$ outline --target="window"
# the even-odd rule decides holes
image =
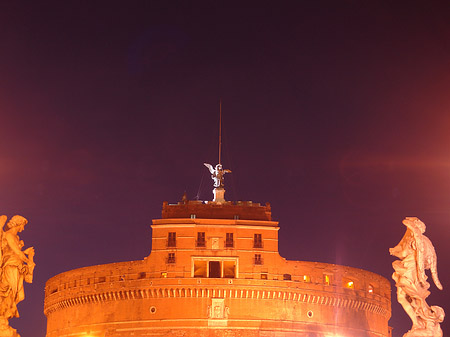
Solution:
[[[145,279],[146,277],[146,272],[140,272],[138,275],[138,279]]]
[[[220,261],[209,261],[209,273],[208,277],[211,278],[221,278],[221,265]]]
[[[343,286],[350,289],[354,289],[355,288],[355,284],[354,284],[353,280],[352,280],[345,278],[343,280]]]
[[[235,278],[235,269],[236,265],[235,261],[223,261],[223,278]]]
[[[213,259],[205,258],[193,259],[193,277],[198,278],[236,278],[236,266],[237,262],[236,259],[221,259],[211,258]]]
[[[254,259],[254,264],[257,265],[262,265],[263,263],[262,259],[261,254],[255,254]]]
[[[328,286],[328,284],[329,286],[331,282],[331,278],[330,275],[325,274],[324,277],[324,284]]]
[[[261,248],[263,247],[262,240],[262,235],[260,234],[254,234],[254,248]]]
[[[311,279],[309,275],[304,275],[303,277],[303,281],[309,283],[311,282]]]
[[[167,263],[171,264],[175,263],[175,253],[170,253],[168,254]]]
[[[374,292],[374,287],[370,284],[369,283],[368,289],[368,293],[373,294]]]
[[[161,272],[161,278],[167,278],[168,274],[167,272]]]
[[[225,246],[227,248],[233,248],[234,246],[234,242],[233,233],[226,233],[226,237]]]
[[[198,277],[203,278],[207,277],[207,261],[194,261],[194,277]]]
[[[261,279],[267,280],[268,278],[268,274],[266,273],[261,273]]]
[[[291,280],[292,279],[291,274],[284,274],[283,276],[283,280]]]
[[[205,232],[198,232],[197,235],[197,239],[196,246],[199,247],[206,247],[206,245]]]
[[[168,235],[167,247],[176,247],[176,232],[169,232]]]

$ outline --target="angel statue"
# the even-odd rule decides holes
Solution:
[[[443,333],[440,326],[445,316],[444,310],[438,306],[430,306],[425,302],[430,293],[428,290],[430,285],[427,281],[427,276],[425,272],[429,268],[433,280],[437,288],[442,290],[443,288],[438,278],[437,269],[437,259],[434,247],[429,239],[423,234],[426,228],[425,224],[416,217],[408,217],[403,220],[403,224],[408,228],[399,244],[395,247],[390,249],[390,254],[400,259],[393,262],[393,267],[395,271],[392,277],[396,283],[398,301],[402,306],[412,321],[412,328],[402,337],[442,337]]]
[[[19,237],[18,233],[23,231],[28,221],[24,217],[17,215],[13,216],[6,225],[6,230],[2,231],[8,217],[3,214],[0,218],[0,236],[1,240],[0,261],[0,337],[6,336],[11,337],[20,337],[16,330],[9,326],[8,320],[13,317],[19,317],[19,313],[16,305],[25,298],[24,291],[23,282],[32,283],[34,267],[35,267],[34,258],[35,253],[33,246],[22,251],[24,243]]]
[[[213,179],[215,188],[223,188],[224,186],[224,174],[227,173],[231,173],[232,171],[228,169],[223,169],[221,164],[220,163],[215,166],[215,169],[211,164],[205,163],[204,164],[209,170],[212,176],[210,177]]]

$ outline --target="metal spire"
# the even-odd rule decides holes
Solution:
[[[220,97],[219,106],[219,139],[218,164],[221,164],[221,147],[222,139],[221,134],[222,126],[221,128],[222,120],[222,113],[221,104],[222,102]]]
[[[223,169],[221,162],[221,156],[222,134],[222,113],[221,104],[222,102],[220,98],[219,109],[219,133],[218,156],[219,162],[214,168],[211,164],[205,163],[204,164],[209,170],[211,174],[211,178],[213,179],[214,183],[214,189],[213,191],[214,197],[213,201],[216,202],[221,203],[225,202],[224,195],[225,192],[224,187],[224,177],[225,173],[231,173],[231,170]]]

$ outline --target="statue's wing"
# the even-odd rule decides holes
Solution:
[[[3,239],[4,233],[3,228],[6,222],[7,218],[7,216],[5,215],[1,215],[0,218],[0,266],[3,259],[3,243],[4,237]]]
[[[232,173],[232,171],[228,169],[223,170],[224,173]]]
[[[425,246],[423,236],[421,232],[416,228],[415,227],[412,231],[413,233],[416,245],[416,257],[417,275],[420,282],[425,284],[426,282],[427,277],[425,273]]]
[[[426,256],[424,257],[429,261],[429,265],[428,268],[430,269],[432,278],[437,288],[441,290],[443,289],[443,287],[439,280],[438,276],[437,267],[437,258],[436,253],[434,247],[429,238],[424,235],[423,236],[423,242]]]
[[[204,164],[209,170],[212,175],[213,173],[214,175],[215,171],[212,165],[207,163],[204,163]]]
[[[415,258],[417,273],[418,280],[422,283],[426,282],[425,266],[424,253],[424,249],[423,236],[421,232],[417,226],[415,220],[406,218],[403,224],[412,232],[414,240],[413,244],[413,248],[416,252],[416,258]]]
[[[7,218],[7,216],[5,215],[1,215],[0,218],[0,228],[2,231],[3,233],[3,228],[6,222]]]

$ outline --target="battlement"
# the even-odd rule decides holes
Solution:
[[[263,207],[260,203],[254,203],[251,201],[241,201],[233,202],[229,201],[222,203],[218,203],[205,201],[189,200],[185,200],[174,204],[170,204],[167,202],[163,202],[162,213],[162,219],[177,218],[192,218],[215,219],[234,219],[266,221],[272,221],[270,203],[266,203]]]

